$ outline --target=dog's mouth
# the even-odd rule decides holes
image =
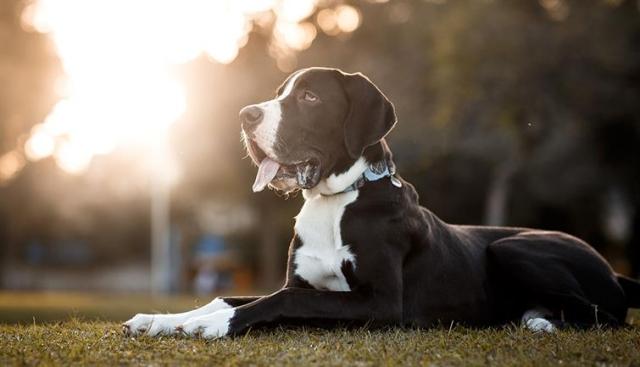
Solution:
[[[254,192],[261,192],[269,183],[273,187],[283,191],[291,191],[297,188],[307,189],[316,185],[319,178],[319,163],[317,159],[313,158],[300,161],[285,162],[269,156],[263,151],[253,139],[246,139],[249,155],[256,165],[258,165],[258,171],[252,188]]]

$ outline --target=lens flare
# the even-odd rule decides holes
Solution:
[[[62,169],[71,173],[81,173],[89,166],[94,156],[109,153],[123,144],[153,144],[186,110],[186,99],[181,82],[171,70],[204,54],[217,63],[227,64],[234,61],[254,27],[268,27],[271,34],[270,52],[282,70],[292,69],[296,63],[295,53],[310,47],[317,35],[316,26],[308,20],[320,5],[330,7],[333,1],[303,0],[162,0],[34,0],[25,7],[21,19],[25,30],[46,33],[55,47],[65,74],[60,80],[56,91],[63,97],[44,121],[33,128],[23,147],[26,156],[31,162],[52,156]],[[315,18],[325,33],[353,32],[360,24],[360,13],[352,6],[340,5],[323,16]],[[5,164],[19,170],[23,165]]]

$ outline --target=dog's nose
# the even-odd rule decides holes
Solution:
[[[249,128],[253,128],[261,122],[264,114],[261,108],[257,106],[253,105],[245,107],[240,111],[239,115],[242,122],[245,126]]]

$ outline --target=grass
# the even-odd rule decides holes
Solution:
[[[179,337],[150,338],[145,336],[136,338],[122,336],[118,323],[73,320],[48,324],[0,325],[0,365],[103,365],[126,364],[163,365],[324,365],[340,366],[411,365],[515,365],[519,366],[564,365],[640,365],[640,328],[634,327],[617,330],[596,329],[588,331],[563,330],[554,335],[535,334],[514,326],[497,329],[476,330],[460,327],[450,329],[422,330],[392,329],[371,331],[363,329],[351,330],[342,329],[332,331],[305,328],[265,330],[255,330],[238,337],[209,341]]]
[[[129,296],[66,294],[0,294],[0,366],[23,365],[255,365],[321,365],[344,366],[413,365],[452,366],[495,365],[530,366],[559,365],[599,365],[640,366],[640,326],[636,325],[639,314],[635,311],[629,319],[635,326],[619,330],[596,329],[586,331],[564,330],[552,335],[535,334],[515,326],[478,330],[455,326],[450,329],[419,330],[394,328],[385,330],[343,329],[330,331],[311,328],[252,330],[238,337],[209,341],[179,337],[125,337],[121,332],[120,323],[137,311],[173,311],[195,306],[192,298],[150,299]]]
[[[640,328],[636,327],[617,330],[561,331],[554,335],[535,334],[514,326],[497,329],[476,330],[460,327],[450,329],[422,330],[394,329],[370,331],[364,329],[350,330],[343,329],[331,331],[305,328],[253,331],[238,337],[209,341],[179,337],[124,337],[117,322],[82,321],[74,319],[69,321],[48,324],[0,325],[0,365],[103,365],[126,364],[161,365],[329,365],[337,366],[418,365],[454,366],[489,365],[539,366],[544,365],[640,365]]]

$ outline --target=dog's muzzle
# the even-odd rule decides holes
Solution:
[[[277,157],[267,155],[264,150],[260,147],[255,138],[255,131],[264,118],[264,112],[260,106],[252,105],[243,108],[239,114],[245,138],[245,144],[251,158],[258,166],[258,171],[252,188],[255,193],[263,190],[268,185],[285,192],[289,192],[298,189],[308,189],[317,185],[320,179],[320,163],[318,159],[314,158],[302,160],[291,161]]]

